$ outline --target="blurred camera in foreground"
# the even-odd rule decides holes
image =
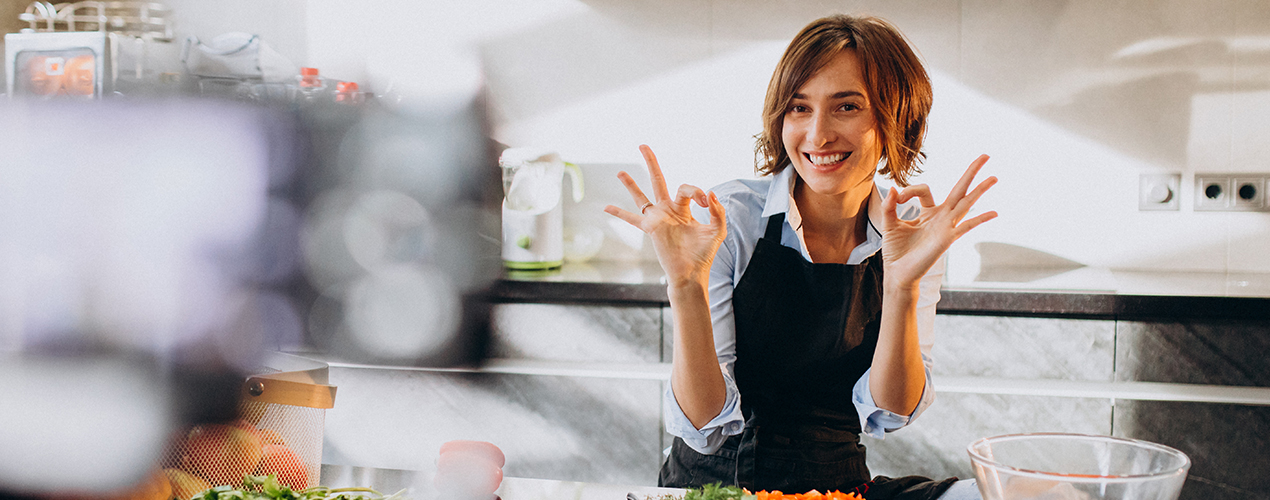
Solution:
[[[0,492],[34,496],[52,492],[103,492],[134,484],[151,470],[171,432],[185,424],[232,420],[244,381],[271,351],[306,353],[348,361],[430,366],[474,365],[482,359],[488,339],[488,309],[483,293],[500,272],[497,244],[499,183],[480,108],[475,102],[431,110],[392,110],[374,106],[267,107],[208,100],[119,101],[0,101],[0,105],[0,279],[0,401]]]

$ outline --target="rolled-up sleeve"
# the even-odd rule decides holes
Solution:
[[[919,282],[919,297],[917,307],[918,335],[925,376],[925,384],[919,402],[911,415],[902,415],[878,408],[872,396],[869,382],[871,369],[866,371],[853,387],[852,399],[859,415],[862,430],[864,434],[881,439],[885,433],[897,430],[909,424],[934,403],[935,395],[932,376],[933,360],[931,356],[934,340],[934,317],[944,273],[944,262],[942,258]]]
[[[727,437],[742,432],[744,419],[741,411],[739,394],[732,376],[725,371],[726,401],[720,414],[698,430],[683,413],[669,385],[664,393],[663,404],[666,432],[679,437],[690,447],[701,454],[712,454],[720,448]]]
[[[925,384],[920,401],[911,415],[901,415],[877,407],[869,387],[870,369],[859,379],[853,388],[853,402],[859,414],[863,434],[882,439],[885,433],[897,430],[909,424],[919,415],[934,402],[934,394],[929,364],[925,370]],[[924,361],[928,358],[923,356]]]

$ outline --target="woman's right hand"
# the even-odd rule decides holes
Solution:
[[[640,149],[647,165],[655,199],[650,200],[626,171],[617,175],[639,208],[635,213],[612,205],[606,206],[605,211],[637,227],[650,236],[659,262],[672,287],[695,283],[705,286],[713,259],[726,234],[726,222],[724,208],[714,193],[707,194],[695,186],[681,185],[673,199],[669,194],[662,172],[652,151],[648,146],[641,144]],[[709,210],[710,219],[708,224],[702,224],[692,217],[690,205],[693,201]]]

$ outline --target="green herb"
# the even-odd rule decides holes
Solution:
[[[241,489],[230,486],[220,486],[209,489],[192,497],[190,500],[406,500],[402,495],[405,490],[386,496],[376,490],[361,487],[333,488],[318,486],[298,491],[294,491],[288,487],[279,483],[274,475],[262,476],[245,475]]]
[[[721,483],[706,484],[700,488],[689,490],[685,495],[683,500],[753,500],[755,495],[747,494],[742,488],[735,486],[722,486]]]

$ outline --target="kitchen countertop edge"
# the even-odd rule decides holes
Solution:
[[[937,314],[1129,320],[1191,319],[1202,320],[1270,320],[1270,298],[1262,297],[1123,294],[1103,291],[1037,291],[1014,289],[997,290],[944,288],[937,306]],[[493,304],[532,303],[636,307],[658,307],[668,305],[666,286],[659,283],[628,283],[593,281],[556,281],[504,278],[495,282],[489,289],[488,298]]]

